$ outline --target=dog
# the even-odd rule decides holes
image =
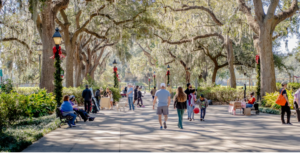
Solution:
[[[127,103],[125,102],[119,102],[118,105],[117,110],[120,110],[120,112],[122,107],[125,112],[125,107],[127,107]]]

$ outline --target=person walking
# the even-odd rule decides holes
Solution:
[[[187,107],[187,111],[189,111],[189,104],[188,99],[188,95],[190,95],[190,90],[192,89],[192,85],[189,83],[187,83],[187,90],[186,88],[185,93],[187,97],[187,103],[186,101]],[[188,116],[188,120],[191,120],[189,118]]]
[[[100,105],[101,93],[100,89],[97,89],[95,93],[95,99],[96,97],[98,107],[100,107]]]
[[[287,85],[287,83],[288,82],[284,81],[281,83],[282,87],[279,92],[281,94],[285,97],[286,102],[284,106],[281,106],[281,118],[282,124],[284,124],[293,125],[290,122],[290,117],[291,113],[290,106],[287,93],[286,89]],[[287,115],[287,123],[285,123],[284,116],[286,111]]]
[[[138,99],[138,95],[137,97],[139,86],[136,86],[134,90],[134,99],[133,104],[135,104],[135,103]]]
[[[204,121],[204,120],[206,113],[206,108],[207,108],[209,103],[207,99],[203,97],[205,96],[202,94],[201,94],[199,99],[197,100],[196,104],[199,104],[199,107],[201,111],[200,116],[200,121]]]
[[[177,109],[178,119],[178,128],[183,129],[183,127],[182,123],[184,111],[187,109],[186,100],[187,102],[187,97],[185,93],[184,94],[183,89],[182,87],[178,87],[177,92],[176,90],[176,95],[174,97],[174,109],[178,108]]]
[[[154,99],[156,91],[156,87],[154,87],[151,91],[152,98]]]
[[[158,101],[157,108],[157,113],[160,125],[160,129],[162,129],[162,121],[161,116],[164,115],[164,126],[165,130],[167,128],[167,124],[166,124],[168,117],[169,110],[168,109],[169,106],[171,101],[170,94],[166,89],[166,87],[165,83],[161,83],[160,87],[162,88],[156,92],[153,102],[153,109],[154,111],[154,107],[157,100]]]
[[[128,102],[129,106],[129,110],[134,110],[133,97],[133,89],[131,85],[132,84],[129,84],[127,92]]]
[[[191,89],[190,91],[190,95],[188,95],[188,118],[190,121],[194,120],[194,111],[193,111],[195,107],[196,98],[195,91],[196,93],[195,89]]]
[[[294,107],[295,109],[298,122],[300,122],[300,108],[299,110],[300,102],[300,89],[299,89],[295,92],[294,97]]]
[[[83,100],[84,98],[84,102],[85,112],[90,113],[91,101],[92,96],[92,92],[88,89],[88,85],[86,85],[86,89],[84,91],[83,89],[82,96]]]
[[[144,107],[142,98],[143,96],[141,90],[143,89],[139,88],[139,90],[137,94],[138,101],[137,104],[138,107]]]

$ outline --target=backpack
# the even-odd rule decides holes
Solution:
[[[276,104],[277,104],[281,106],[285,106],[286,102],[286,100],[284,96],[283,97],[282,93],[284,90],[283,88],[282,90],[276,101],[275,100]]]

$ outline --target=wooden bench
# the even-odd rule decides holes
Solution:
[[[59,108],[59,110],[58,114],[61,122],[58,127],[61,128],[61,123],[68,123],[68,121],[70,121],[73,117],[69,115],[63,116],[62,112]]]

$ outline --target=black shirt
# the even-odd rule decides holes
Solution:
[[[92,95],[91,90],[90,90],[87,88],[83,91],[82,96],[83,97],[85,101],[90,101],[92,97]]]
[[[174,107],[174,108],[181,109],[187,109],[187,105],[185,100],[185,102],[178,102],[177,98],[175,98]]]

